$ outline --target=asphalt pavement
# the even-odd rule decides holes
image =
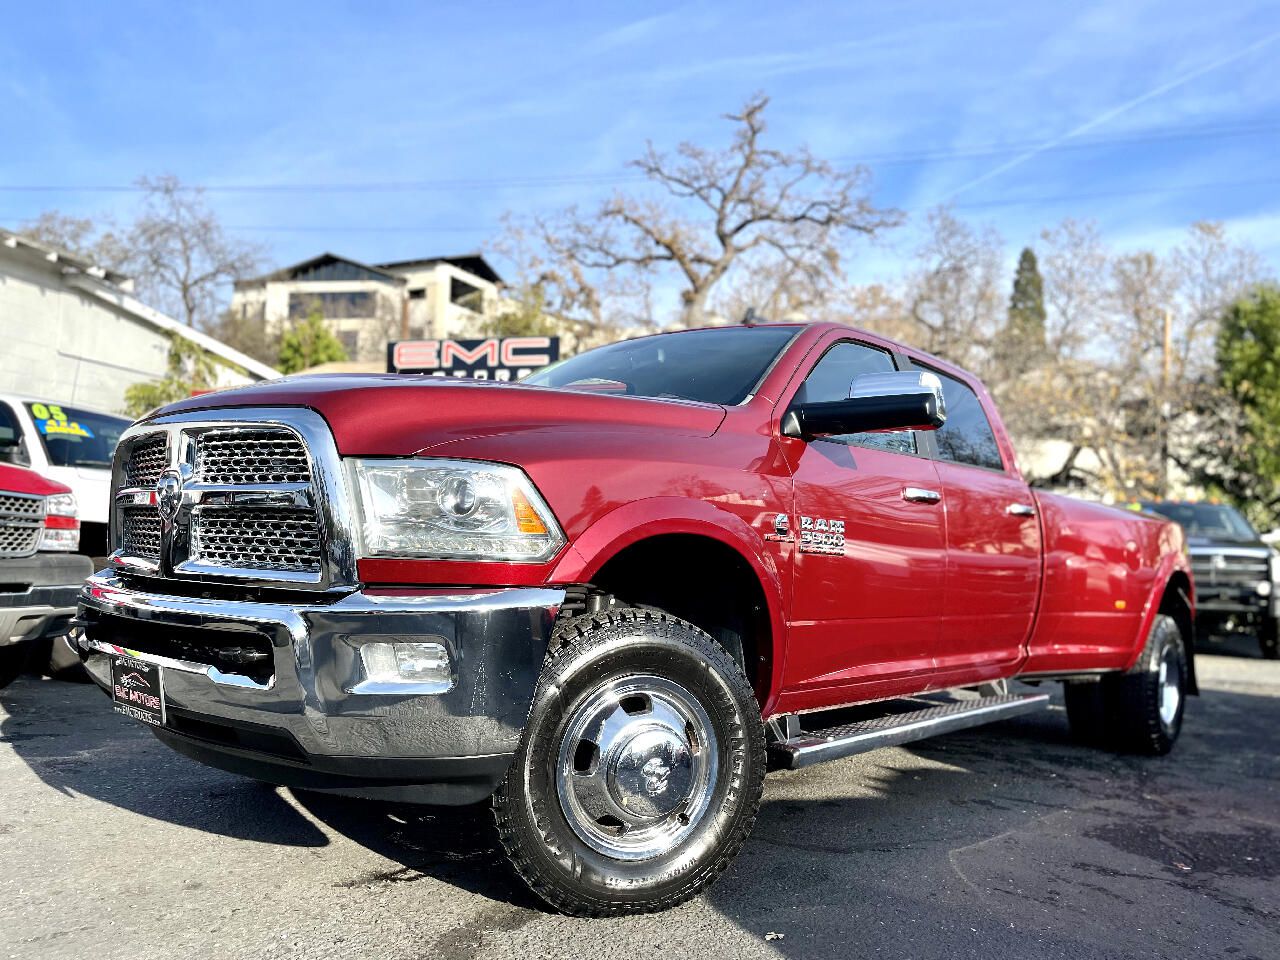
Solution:
[[[1050,712],[794,772],[771,773],[756,831],[731,871],[702,898],[664,914],[607,921],[575,920],[545,911],[504,866],[484,811],[388,806],[271,788],[197,765],[167,750],[137,723],[115,715],[97,688],[26,677],[0,693],[0,958],[378,958],[556,957],[609,958],[745,957],[1064,958],[1168,957],[1280,959],[1280,663],[1259,661],[1245,646],[1198,660],[1204,695],[1190,702],[1183,737],[1171,757],[1152,759],[1110,755],[1073,744],[1058,696]]]

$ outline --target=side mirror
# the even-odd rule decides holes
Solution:
[[[784,417],[782,431],[784,435],[809,440],[820,437],[867,432],[890,432],[937,429],[945,423],[946,415],[942,383],[937,375],[926,371],[897,371],[860,375],[853,380],[846,400],[806,403],[792,407]]]

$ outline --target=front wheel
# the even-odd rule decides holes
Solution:
[[[521,745],[493,803],[497,828],[513,866],[534,892],[560,911],[581,916],[606,916],[662,910],[694,897],[725,870],[749,834],[760,802],[765,766],[765,740],[758,704],[737,662],[705,633],[690,624],[652,609],[622,608],[576,618],[558,629],[541,675]]]

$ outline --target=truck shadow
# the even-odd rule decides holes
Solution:
[[[270,787],[182,761],[137,722],[115,715],[101,690],[89,684],[73,684],[25,676],[0,692],[0,701],[7,715],[0,722],[0,747],[9,747],[47,786],[68,797],[87,797],[157,820],[232,838],[302,847],[324,846],[328,840],[313,823]]]

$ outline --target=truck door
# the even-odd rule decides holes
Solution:
[[[830,705],[869,695],[890,695],[924,687],[919,675],[932,671],[942,612],[945,559],[944,521],[936,465],[917,449],[918,439],[912,432],[849,435],[806,442],[786,437],[779,439],[793,468],[793,503],[790,532],[795,541],[790,635],[783,684],[801,698],[793,702],[797,709]],[[896,369],[889,351],[861,342],[841,340],[827,347],[789,401],[779,405],[779,416],[793,403],[845,399],[854,376]]]
[[[1038,600],[1041,564],[1041,532],[1030,488],[1006,460],[979,396],[971,386],[938,370],[933,370],[942,380],[947,411],[946,423],[932,435],[946,513],[947,564],[944,613],[936,666],[943,671],[971,670],[974,679],[1001,674],[1001,669],[1023,657]]]

